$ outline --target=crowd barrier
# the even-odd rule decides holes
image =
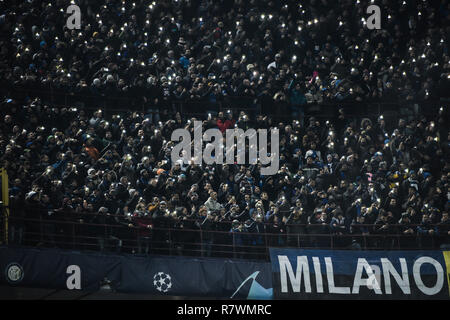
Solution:
[[[8,226],[8,234],[5,234],[6,227],[2,226],[2,239],[12,245],[36,247],[54,247],[66,249],[107,252],[120,252],[138,254],[159,254],[166,255],[241,258],[247,259],[268,260],[270,247],[288,247],[308,249],[388,250],[438,249],[450,245],[450,236],[437,233],[431,234],[400,234],[398,228],[405,225],[391,225],[388,232],[382,234],[373,232],[374,225],[366,224],[350,225],[349,233],[337,234],[326,225],[312,224],[288,224],[276,229],[272,223],[265,223],[263,232],[231,232],[231,222],[215,222],[215,229],[205,231],[196,220],[167,220],[165,226],[155,226],[151,229],[142,228],[133,223],[134,218],[110,215],[109,218],[116,217],[121,220],[114,224],[89,223],[94,214],[77,214],[79,220],[75,220],[70,212],[59,212],[54,214],[59,218],[49,218],[44,215],[36,215],[36,218],[16,217],[13,212],[7,221],[3,220]],[[410,224],[413,230],[419,225]],[[367,231],[362,234],[361,229]],[[84,221],[80,222],[80,216]]]
[[[382,299],[403,300],[407,299],[420,300],[449,300],[450,290],[450,251],[353,251],[331,250],[314,250],[271,248],[271,261],[273,277],[274,299],[323,299],[328,300],[359,299],[363,300],[372,299]]]
[[[136,256],[124,254],[86,253],[74,250],[15,248],[0,245],[0,285],[14,287],[33,287],[60,290],[82,290],[86,292],[94,292],[99,290],[123,293],[142,293],[166,296],[201,297],[227,299],[296,299],[300,300],[363,299],[422,300],[449,299],[450,265],[450,251],[429,250],[425,251],[374,251],[314,250],[270,247],[270,262],[238,259],[214,258],[174,257],[153,255],[147,256]]]
[[[127,94],[100,94],[73,92],[67,92],[61,89],[43,89],[23,88],[19,87],[5,93],[19,100],[29,98],[33,99],[37,97],[41,98],[44,103],[57,107],[79,107],[88,110],[96,110],[101,109],[110,114],[129,111],[152,112],[158,111],[162,115],[166,113],[179,112],[184,116],[203,116],[208,112],[215,114],[220,111],[232,110],[235,114],[240,111],[245,111],[252,115],[265,115],[282,120],[292,119],[290,104],[272,102],[268,103],[256,98],[233,96],[227,96],[224,100],[211,101],[204,99],[193,100],[189,99],[178,100],[170,99],[160,102],[159,106],[154,106],[137,95]],[[396,116],[401,115],[406,117],[410,115],[419,113],[428,116],[434,115],[447,101],[441,99],[429,101],[411,101],[405,102],[395,101],[377,101],[359,102],[355,101],[329,102],[307,104],[302,107],[305,115],[310,116],[314,115],[319,118],[328,118],[336,116],[338,109],[343,108],[348,116],[360,118],[369,117],[376,117],[382,114]]]
[[[273,294],[270,263],[265,262],[223,259],[156,256],[138,256],[94,253],[85,253],[77,251],[54,249],[45,249],[15,248],[0,246],[0,284],[10,286],[32,287],[60,290],[83,290],[87,292],[94,292],[100,290],[106,290],[122,293],[142,293],[154,295],[193,297],[213,297],[227,299],[273,299]]]

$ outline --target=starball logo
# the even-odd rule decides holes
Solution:
[[[182,160],[184,164],[189,164],[191,161],[198,165],[202,165],[202,160],[207,164],[224,164],[224,154],[226,164],[246,164],[246,138],[248,138],[248,164],[256,165],[259,161],[262,165],[261,170],[261,175],[273,175],[277,173],[279,168],[279,128],[271,128],[270,133],[270,155],[268,149],[268,130],[264,129],[249,129],[245,131],[239,128],[227,129],[225,135],[226,145],[224,148],[224,137],[222,133],[219,129],[208,129],[202,134],[202,121],[194,121],[194,139],[193,143],[194,157],[192,157],[192,146],[191,133],[186,129],[176,129],[171,136],[171,140],[179,143],[174,146],[171,152],[171,157],[172,165]],[[206,142],[205,148],[203,149],[204,142]],[[235,149],[237,149],[237,153],[235,156]]]

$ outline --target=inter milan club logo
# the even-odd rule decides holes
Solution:
[[[154,275],[153,279],[153,283],[156,289],[161,292],[165,293],[169,291],[172,286],[171,278],[170,275],[166,274],[162,272],[158,272],[158,273]]]
[[[12,283],[16,283],[20,282],[23,278],[24,274],[23,269],[18,263],[10,263],[6,268],[6,278],[8,282]]]

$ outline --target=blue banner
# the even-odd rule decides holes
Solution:
[[[150,259],[146,258],[130,257],[122,262],[121,286],[117,287],[119,291],[128,292],[142,292],[149,293],[186,296],[192,295],[201,296],[247,299],[272,299],[271,271],[270,264],[266,263],[246,261],[237,261],[225,259],[219,259],[168,257],[154,257]]]
[[[146,293],[173,296],[215,297],[220,298],[243,299],[273,299],[271,263],[228,259],[157,256],[138,257],[140,256],[91,253],[91,254],[53,249],[32,249],[0,247],[0,283],[16,286],[38,287],[52,289],[86,290],[91,291],[97,291],[100,287],[126,293]]]
[[[449,299],[448,252],[438,251],[364,251],[320,250],[284,249],[270,248],[273,277],[274,297],[278,299],[417,299]]]
[[[116,257],[107,255],[95,254],[82,254],[78,252],[47,249],[43,250],[37,249],[15,249],[4,247],[0,247],[0,283],[4,283],[15,286],[35,287],[53,289],[74,289],[92,291],[98,290],[104,284],[109,281],[116,283],[120,283],[120,260]]]

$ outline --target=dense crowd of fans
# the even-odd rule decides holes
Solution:
[[[434,247],[449,243],[449,151],[448,111],[444,106],[431,118],[417,114],[387,123],[385,118],[355,120],[340,108],[336,118],[322,119],[304,117],[306,105],[328,102],[373,102],[394,101],[404,104],[448,97],[449,80],[448,25],[450,4],[445,1],[240,1],[72,1],[81,8],[81,30],[70,30],[66,28],[67,1],[41,2],[30,0],[11,3],[1,2],[0,28],[2,32],[0,55],[1,91],[5,98],[0,108],[0,165],[7,169],[10,181],[11,238],[13,243],[34,242],[23,235],[39,234],[41,238],[35,241],[56,244],[55,236],[74,235],[92,240],[102,249],[113,243],[117,249],[137,234],[138,243],[133,250],[146,253],[155,242],[162,246],[169,240],[183,249],[191,243],[200,241],[207,256],[217,246],[231,244],[238,247],[267,245],[328,246],[329,237],[303,238],[298,235],[314,234],[354,235],[337,241],[336,246],[363,245],[358,235],[412,235],[399,239],[401,247],[415,247],[418,234],[422,245],[431,240]],[[193,119],[172,109],[173,102],[198,102],[204,129],[265,128],[278,127],[280,131],[280,171],[274,176],[261,176],[259,165],[205,165],[170,163],[171,133],[178,128],[193,129]],[[56,108],[37,96],[49,90],[81,95],[93,95],[110,99],[132,97],[140,101],[145,112],[116,112],[111,118],[101,110],[93,112],[77,106]],[[371,4],[379,5],[382,13],[381,30],[368,30],[366,8]],[[263,112],[212,111],[218,101],[230,106],[239,100],[243,109],[260,104]],[[392,248],[394,238],[383,237],[371,244],[381,248]],[[267,115],[275,110],[278,115],[292,114],[291,120],[278,122]],[[69,225],[50,221],[77,221],[76,231]],[[17,89],[34,93],[18,98]],[[181,231],[169,234],[166,228]]]
[[[203,241],[209,251],[217,243],[240,245],[267,245],[267,239],[258,234],[269,233],[289,236],[270,238],[270,245],[326,246],[327,237],[301,241],[297,235],[316,234],[389,235],[393,234],[420,235],[438,245],[449,240],[450,225],[448,217],[450,164],[450,133],[448,129],[448,115],[443,107],[433,120],[420,116],[399,120],[394,126],[388,127],[383,116],[358,122],[348,117],[341,108],[339,117],[323,121],[310,117],[303,127],[298,120],[276,123],[266,116],[250,117],[243,112],[235,116],[230,112],[221,112],[216,116],[206,116],[202,128],[241,129],[278,127],[280,131],[280,167],[276,175],[264,176],[260,174],[261,165],[196,165],[194,161],[171,163],[172,133],[176,128],[185,128],[193,133],[194,118],[187,119],[178,114],[164,122],[152,123],[148,114],[133,112],[113,115],[106,120],[101,109],[90,114],[84,110],[50,108],[36,99],[25,104],[7,100],[1,106],[1,166],[7,169],[10,181],[12,232],[18,242],[23,231],[49,236],[44,242],[54,243],[54,235],[74,234],[71,225],[57,225],[49,221],[74,221],[87,225],[74,232],[81,237],[97,237],[122,244],[122,240],[135,238],[137,231],[140,239],[139,251],[145,250],[151,240],[160,244],[170,240],[181,244]],[[197,232],[182,232],[170,238],[166,229],[202,230],[202,239]],[[234,238],[235,243],[229,242],[230,232],[249,236]],[[39,223],[14,220],[14,218],[35,218]],[[414,236],[404,246],[418,246]],[[347,236],[341,245],[349,245]],[[93,224],[108,224],[107,228]],[[375,246],[390,246],[384,243]]]
[[[37,92],[64,92],[69,94],[92,95],[114,98],[132,97],[140,100],[141,105],[157,110],[166,110],[173,102],[194,101],[212,108],[219,102],[245,104],[246,108],[260,104],[264,112],[275,111],[282,115],[287,111],[301,114],[305,106],[311,103],[374,102],[399,102],[405,104],[414,101],[434,100],[448,95],[449,79],[448,25],[450,4],[446,1],[378,1],[359,0],[337,1],[324,0],[296,1],[243,0],[227,1],[198,0],[148,1],[71,1],[81,9],[81,29],[69,30],[66,25],[68,1],[39,2],[31,1],[1,2],[0,28],[2,32],[0,58],[1,90],[33,89]],[[377,4],[381,10],[381,30],[371,30],[366,27],[369,14],[365,11],[370,4]]]

